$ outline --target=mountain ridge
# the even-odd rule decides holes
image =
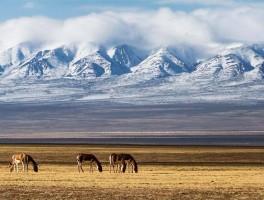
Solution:
[[[79,44],[73,43],[49,49],[34,48],[28,43],[23,43],[0,53],[0,97],[0,101],[38,101],[42,100],[53,101],[71,100],[88,101],[96,101],[104,99],[126,102],[131,100],[140,101],[162,102],[181,101],[185,102],[192,101],[216,101],[220,100],[227,101],[231,100],[246,101],[253,99],[257,101],[264,99],[264,54],[264,45],[260,44],[247,45],[243,44],[227,46],[214,55],[199,62],[193,49],[185,46],[162,46],[158,48],[147,50],[142,50],[123,44],[110,48],[106,48],[102,45],[91,43],[83,43]]]
[[[252,44],[254,45],[240,45],[228,47],[214,56],[196,64],[198,59],[195,56],[192,49],[182,46],[163,46],[155,50],[150,50],[148,55],[139,55],[133,51],[133,47],[123,44],[107,49],[101,45],[91,43],[83,44],[75,44],[65,45],[52,49],[48,49],[37,51],[33,54],[33,49],[29,43],[23,43],[0,53],[0,78],[4,78],[10,76],[14,79],[31,77],[40,78],[46,77],[53,78],[72,77],[85,78],[108,77],[113,75],[132,74],[147,74],[154,77],[167,76],[175,75],[181,73],[209,73],[211,69],[211,77],[227,79],[240,76],[255,69],[257,74],[263,78],[264,50],[263,45]]]

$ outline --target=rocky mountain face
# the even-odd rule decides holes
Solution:
[[[145,100],[151,97],[163,102],[165,95],[167,100],[178,98],[184,101],[206,99],[228,99],[233,98],[238,99],[249,98],[262,99],[264,76],[264,45],[259,44],[247,45],[243,44],[227,46],[224,50],[220,50],[216,55],[198,62],[193,49],[181,46],[165,46],[145,51],[124,44],[108,49],[101,45],[91,43],[81,44],[69,44],[49,49],[42,49],[25,42],[0,53],[0,101],[32,99],[46,99],[51,100],[78,99],[82,100],[112,98],[116,99],[125,98],[140,98]]]
[[[134,52],[133,48],[127,45],[123,44],[122,44],[108,50],[107,53],[112,60],[120,65],[124,67],[127,67],[128,69],[137,65],[143,60],[144,55],[138,55]]]
[[[125,74],[132,76],[140,76],[147,79],[157,77],[172,76],[177,74],[186,73],[193,74],[202,78],[226,80],[241,77],[246,77],[256,79],[263,79],[264,57],[263,45],[241,45],[228,47],[214,56],[197,64],[195,56],[192,49],[180,47],[166,46],[153,50],[149,51],[150,52],[147,56],[139,55],[130,46],[123,44],[106,50],[103,46],[94,44],[76,44],[66,45],[53,49],[34,52],[29,43],[22,43],[1,53],[0,56],[0,69],[1,79],[34,78],[45,78],[54,79],[66,77],[81,78],[109,77],[113,75],[119,76]]]
[[[259,45],[254,45],[250,46],[246,45],[241,45],[233,47],[232,46],[221,52],[217,55],[197,65],[195,73],[205,77],[206,78],[213,78],[225,80],[244,77],[255,79],[263,79],[264,57],[263,50],[263,46]]]

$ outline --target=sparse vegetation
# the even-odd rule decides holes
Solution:
[[[153,146],[128,146],[94,145],[1,145],[0,152],[1,159],[0,168],[0,187],[1,199],[118,199],[211,199],[264,199],[264,148],[216,147],[183,147]],[[139,164],[139,173],[125,173],[123,174],[109,173],[108,155],[113,152],[119,153],[124,152],[131,153]],[[39,173],[34,173],[31,165],[29,169],[29,173],[21,173],[9,172],[7,167],[12,155],[21,152],[29,153],[39,164]],[[92,153],[103,163],[103,173],[96,172],[88,173],[88,165],[84,165],[85,173],[79,173],[77,169],[77,164],[75,158],[78,153]]]

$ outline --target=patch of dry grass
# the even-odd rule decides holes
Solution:
[[[0,149],[1,162],[0,169],[0,187],[1,199],[118,199],[233,199],[264,199],[264,169],[263,148],[232,148],[210,147],[165,147],[123,146],[79,145],[3,145]],[[109,173],[108,155],[113,152],[127,152],[132,154],[139,163],[139,173],[127,173],[123,174]],[[29,173],[10,173],[7,169],[7,164],[13,154],[19,152],[25,152],[31,155],[39,164],[39,173],[34,173],[31,168]],[[84,167],[85,173],[79,173],[76,166],[75,157],[79,152],[95,154],[101,162],[103,160],[103,172],[88,173],[88,166]]]

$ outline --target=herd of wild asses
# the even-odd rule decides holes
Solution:
[[[138,168],[137,163],[133,157],[129,154],[117,154],[113,153],[109,156],[110,172],[111,174],[111,171],[116,172],[123,173],[127,170],[129,173],[129,165],[131,166],[131,170],[132,174],[133,172],[137,173],[138,172]],[[17,154],[12,156],[12,160],[9,164],[9,170],[10,172],[14,171],[18,172],[19,171],[18,166],[19,163],[21,163],[23,168],[23,172],[28,171],[28,167],[29,163],[31,163],[35,172],[38,172],[38,165],[36,161],[29,155],[24,153],[20,154]],[[99,172],[102,172],[102,166],[98,159],[92,154],[78,154],[76,158],[77,162],[78,171],[80,172],[84,172],[82,166],[85,161],[89,162],[90,167],[88,171],[93,172],[93,164],[94,162]]]

